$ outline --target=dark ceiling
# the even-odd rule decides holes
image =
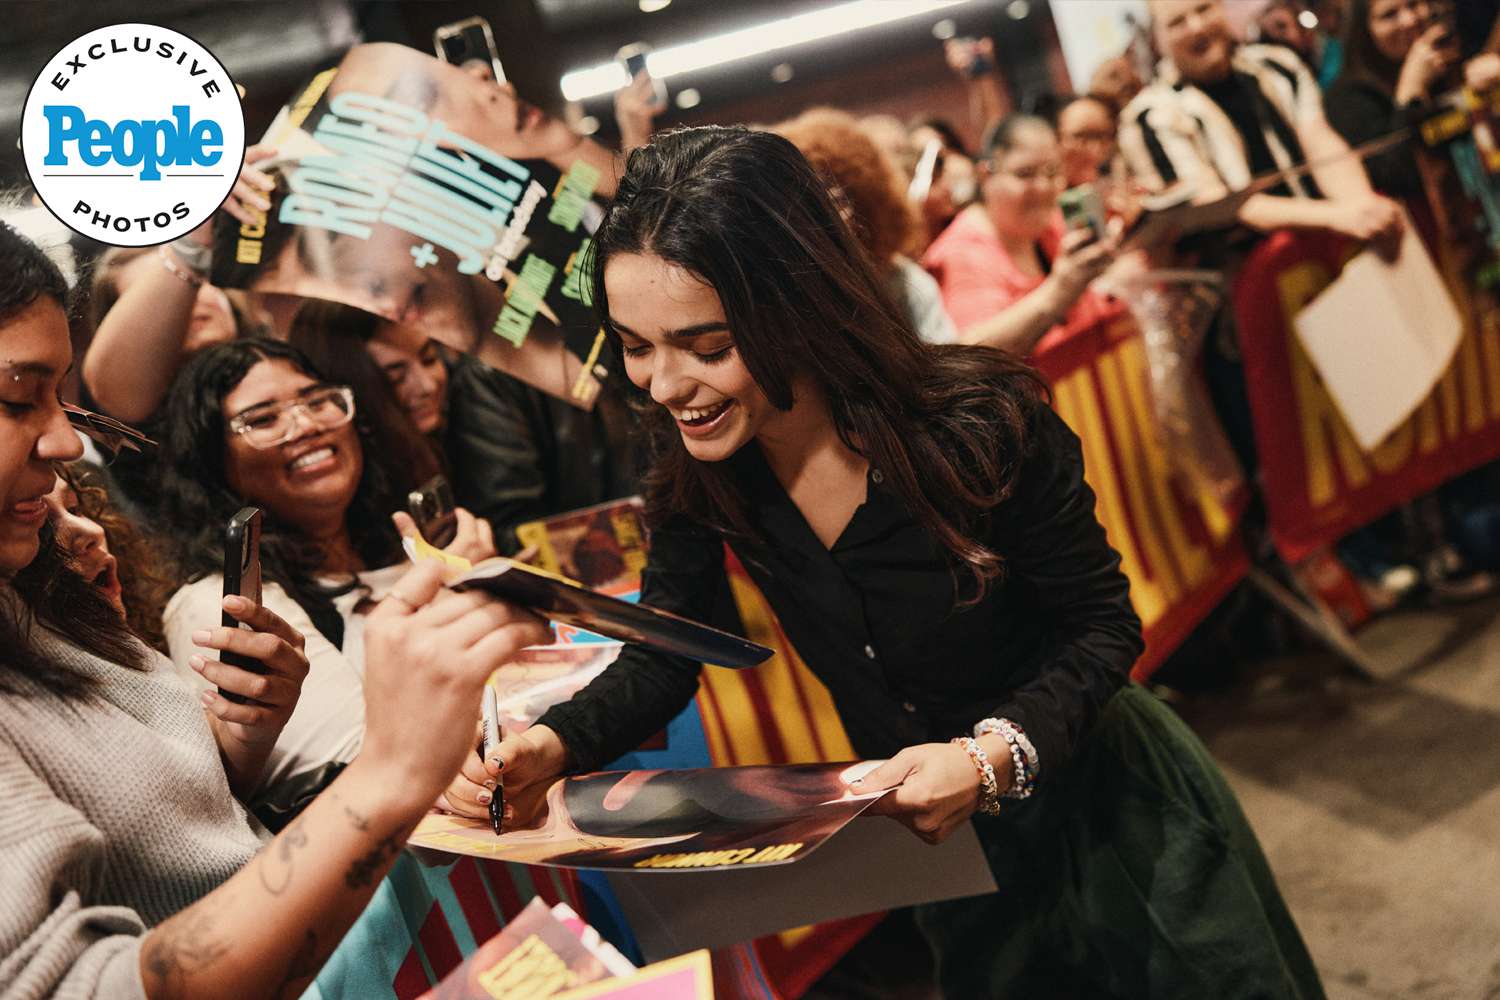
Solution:
[[[673,0],[664,10],[643,14],[637,0],[268,0],[13,0],[0,6],[8,25],[0,37],[0,184],[24,181],[16,143],[17,119],[33,78],[50,56],[74,37],[100,26],[133,21],[156,23],[190,34],[216,54],[246,91],[247,134],[257,136],[300,80],[359,40],[400,42],[430,51],[433,28],[478,13],[490,19],[508,76],[526,97],[557,112],[563,108],[558,79],[568,70],[607,61],[622,44],[643,40],[658,48],[830,5],[826,0]],[[932,15],[702,71],[690,79],[673,79],[673,90],[692,85],[703,95],[697,118],[771,87],[770,69],[783,60],[792,64],[797,82],[790,89],[854,72],[866,73],[883,60],[937,48],[930,28],[942,15]],[[1017,26],[1003,15],[1003,0],[971,0],[949,12],[961,33],[975,34],[1010,31]],[[613,123],[609,98],[600,98],[581,109],[602,121],[601,138],[609,139]],[[1034,0],[1034,19],[1045,10],[1045,0]]]

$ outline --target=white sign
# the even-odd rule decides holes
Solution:
[[[150,246],[179,238],[206,221],[226,198],[238,177],[245,150],[244,122],[240,99],[228,72],[206,48],[179,32],[153,25],[129,23],[93,30],[65,46],[48,62],[30,89],[21,119],[21,145],[28,173],[44,205],[69,228],[99,242],[119,246]]]

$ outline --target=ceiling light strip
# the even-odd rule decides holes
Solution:
[[[852,0],[837,5],[655,51],[647,57],[647,69],[654,78],[663,79],[783,49],[939,11],[968,3],[974,0]],[[614,61],[565,73],[561,79],[561,89],[566,100],[579,101],[615,92],[628,83],[623,66]]]

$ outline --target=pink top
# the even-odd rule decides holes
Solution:
[[[974,212],[964,210],[930,245],[923,257],[922,264],[938,281],[945,307],[957,328],[962,332],[993,317],[1039,287],[1046,275],[1031,275],[1022,271],[986,222]],[[1091,292],[1086,292],[1068,312],[1065,325],[1070,327],[1085,322],[1106,310],[1100,297]],[[1060,216],[1038,242],[1047,258],[1055,257],[1064,231]]]

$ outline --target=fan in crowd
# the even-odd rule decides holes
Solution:
[[[168,603],[163,615],[170,655],[179,672],[202,691],[210,688],[194,634],[217,612],[222,592],[223,525],[241,508],[252,504],[264,510],[260,543],[264,606],[304,637],[309,669],[296,710],[287,720],[249,797],[263,815],[285,818],[358,753],[365,731],[366,623],[407,569],[392,512],[404,509],[403,473],[388,430],[363,417],[352,388],[331,383],[299,351],[282,342],[249,337],[203,350],[182,369],[167,396],[160,468],[161,509],[167,520],[184,527],[174,535],[176,566],[184,582]],[[495,553],[488,524],[459,510],[459,532],[448,550],[476,561]]]
[[[1055,132],[1044,119],[1016,114],[995,125],[986,139],[982,164],[982,202],[965,208],[924,254],[923,264],[938,279],[945,305],[964,342],[998,347],[1019,355],[1030,354],[1045,334],[1067,321],[1083,322],[1103,308],[1087,287],[1112,262],[1119,246],[1117,237],[1104,233],[1100,239],[1084,229],[1065,233],[1056,200],[1064,188],[1064,167]]]
[[[77,561],[47,527],[57,464],[76,460],[83,450],[59,400],[60,383],[71,362],[63,276],[38,248],[8,226],[0,226],[0,497],[0,692],[0,857],[0,954],[5,954],[6,990],[25,997],[284,996],[304,989],[370,899],[411,830],[473,750],[473,716],[482,686],[496,667],[550,634],[540,620],[482,596],[443,591],[435,567],[413,568],[374,614],[367,633],[366,738],[356,760],[274,841],[251,823],[238,799],[253,787],[298,697],[308,666],[299,635],[271,612],[244,599],[226,599],[221,607],[252,630],[220,628],[220,607],[197,624],[199,648],[258,659],[267,673],[256,674],[205,658],[201,671],[218,689],[256,697],[260,705],[236,704],[211,691],[195,697],[161,656],[137,638],[109,594],[76,572]]]

